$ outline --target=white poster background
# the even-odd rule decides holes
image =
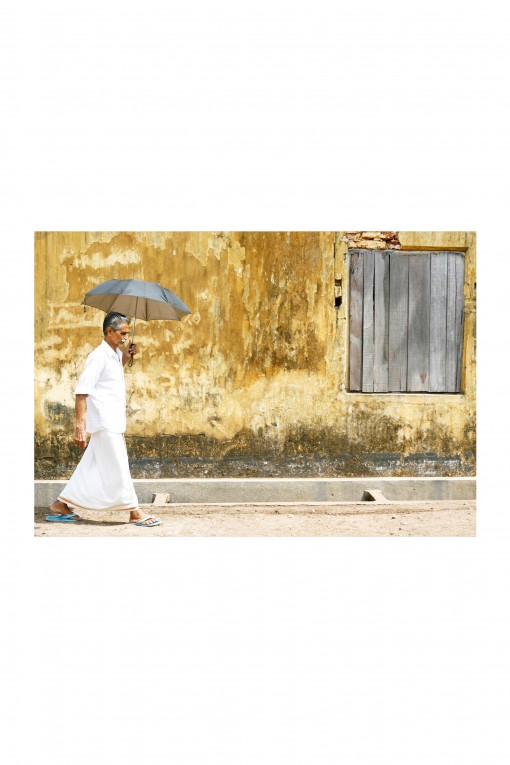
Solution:
[[[2,59],[2,416],[1,645],[0,754],[9,765],[119,763],[238,765],[430,765],[497,765],[507,761],[508,679],[508,608],[507,389],[508,177],[508,49],[500,4],[413,3],[253,3],[66,3],[4,2],[0,50]],[[478,534],[476,538],[292,539],[272,538],[33,539],[33,234],[34,230],[382,230],[476,230],[478,234]]]

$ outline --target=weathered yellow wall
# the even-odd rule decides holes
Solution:
[[[193,312],[181,322],[137,322],[137,340],[140,350],[132,369],[126,368],[128,399],[128,444],[134,476],[207,475],[340,475],[376,473],[397,474],[462,474],[474,472],[474,328],[475,234],[415,232],[236,233],[120,233],[68,232],[35,234],[35,392],[36,474],[40,477],[67,477],[80,455],[71,442],[74,424],[74,386],[88,353],[101,341],[104,312],[80,305],[85,292],[104,280],[133,278],[158,282],[177,293]],[[457,249],[466,251],[466,366],[464,395],[382,394],[365,395],[346,393],[347,343],[348,246]],[[343,294],[342,304],[335,309],[335,295]]]

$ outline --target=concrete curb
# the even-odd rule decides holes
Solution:
[[[386,501],[395,502],[458,500],[473,500],[476,495],[476,479],[471,477],[433,477],[417,478],[375,477],[359,478],[215,478],[135,479],[134,484],[140,504],[151,503],[154,495],[168,495],[172,504],[226,504],[289,503],[361,502],[366,491],[374,497],[383,497]],[[47,506],[55,500],[68,481],[46,480],[36,480],[35,485],[35,506]],[[362,504],[375,504],[369,501]]]
[[[326,515],[389,514],[431,512],[454,509],[459,510],[474,505],[474,500],[446,500],[430,501],[375,502],[371,501],[348,503],[329,502],[317,503],[247,503],[243,504],[227,503],[219,503],[197,504],[192,503],[159,505],[155,504],[147,504],[139,505],[144,512],[161,516],[195,515],[202,516],[206,514],[238,515],[247,514],[278,515]]]

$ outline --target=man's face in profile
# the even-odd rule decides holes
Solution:
[[[112,327],[108,327],[107,332],[105,339],[116,349],[120,347],[120,350],[124,350],[126,344],[128,339],[129,333],[129,327],[127,323],[123,323],[115,331]]]

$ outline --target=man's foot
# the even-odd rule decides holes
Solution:
[[[50,505],[48,515],[53,516],[64,515],[64,516],[73,514],[73,510],[65,503],[58,499]],[[78,515],[74,515],[74,520],[80,520],[80,517]]]
[[[152,526],[160,524],[160,520],[155,517],[151,515],[145,516],[140,509],[130,511],[129,523],[135,523],[138,521],[144,521],[137,525],[144,526]]]

